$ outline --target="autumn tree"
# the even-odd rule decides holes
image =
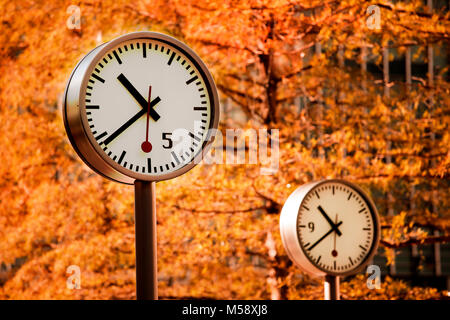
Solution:
[[[1,156],[0,173],[0,260],[2,267],[0,298],[134,298],[134,227],[132,187],[108,182],[92,173],[76,156],[66,139],[59,110],[65,82],[76,61],[96,45],[128,31],[153,30],[169,33],[194,47],[212,70],[221,95],[223,108],[220,127],[223,133],[230,128],[279,130],[279,169],[269,174],[261,174],[264,164],[202,164],[183,176],[157,185],[158,203],[158,243],[161,298],[229,298],[280,299],[321,298],[321,282],[303,274],[290,262],[281,245],[278,229],[279,212],[287,196],[299,185],[322,178],[344,178],[357,183],[371,193],[382,217],[383,229],[382,245],[391,259],[393,249],[406,245],[449,241],[449,86],[447,69],[441,70],[427,78],[414,77],[414,82],[386,77],[386,73],[368,73],[367,64],[383,69],[394,55],[404,55],[413,47],[414,59],[422,59],[429,47],[437,48],[449,39],[449,13],[437,10],[433,14],[421,1],[395,2],[374,2],[381,12],[380,29],[368,28],[367,1],[207,1],[155,0],[132,3],[125,1],[80,1],[81,29],[68,29],[67,24],[69,2],[1,2],[2,19],[0,77]],[[406,283],[388,279],[380,291],[368,291],[363,277],[359,276],[343,283],[343,298],[437,298],[443,295],[433,289],[410,288]],[[66,289],[66,267],[77,264],[82,272],[82,290]],[[440,231],[438,236],[426,233],[427,228]],[[221,142],[233,150],[232,142],[224,138]],[[270,135],[259,144],[270,144]]]

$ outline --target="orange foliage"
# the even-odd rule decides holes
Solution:
[[[260,165],[200,165],[183,176],[157,185],[158,209],[158,262],[161,296],[168,298],[192,297],[269,299],[276,290],[282,299],[322,298],[321,282],[300,273],[289,261],[282,247],[278,231],[279,210],[285,199],[298,185],[322,178],[341,177],[356,182],[372,192],[384,223],[393,227],[384,231],[384,240],[395,245],[422,234],[416,224],[433,225],[449,235],[450,86],[442,69],[431,86],[420,78],[408,92],[401,81],[393,81],[390,98],[382,97],[383,83],[351,66],[342,67],[336,58],[341,43],[345,45],[343,53],[347,61],[360,62],[360,46],[367,46],[371,52],[370,59],[379,65],[382,47],[388,44],[402,52],[403,45],[441,44],[449,39],[449,14],[415,15],[409,12],[423,11],[422,1],[383,5],[381,30],[370,30],[365,26],[367,1],[207,0],[80,1],[81,30],[69,30],[66,25],[70,1],[2,1],[0,5],[2,31],[0,35],[0,160],[0,299],[135,299],[133,189],[99,178],[79,160],[66,138],[60,112],[65,81],[78,60],[96,45],[129,31],[150,30],[166,32],[179,38],[195,48],[212,70],[224,102],[233,105],[221,120],[221,128],[280,128],[280,168],[274,175],[260,175]],[[364,277],[359,276],[342,284],[343,299],[385,299],[442,298],[444,294],[432,289],[410,288],[406,283],[387,278],[379,290],[367,290]],[[81,291],[66,288],[66,268],[77,264],[81,270]],[[394,218],[389,217],[385,194],[389,191],[394,199],[393,211],[404,215]],[[416,186],[414,211],[404,199],[411,185]],[[276,256],[270,258],[266,244],[269,236],[275,238]],[[309,106],[299,111],[295,99],[299,95],[307,97]],[[320,55],[311,55],[310,51],[318,41],[324,49]],[[440,209],[437,213],[430,209],[438,200]]]

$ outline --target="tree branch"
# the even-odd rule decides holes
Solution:
[[[282,206],[282,204],[271,198],[261,193],[257,190],[255,185],[255,181],[253,181],[252,186],[254,190],[257,195],[270,203],[269,207],[266,207],[267,212],[270,213],[277,213],[281,210]]]
[[[357,176],[353,176],[352,179],[361,180],[377,178],[414,178],[431,179],[435,179],[444,180],[450,178],[450,173],[447,173],[442,176],[433,175],[427,174],[420,175],[414,174],[416,175],[402,174],[385,174],[369,175]]]
[[[303,71],[304,71],[308,70],[312,68],[312,65],[308,65],[296,71],[285,75],[277,79],[281,80],[284,79],[288,79],[297,75],[301,75]]]
[[[258,55],[262,53],[261,51],[255,51],[249,48],[245,47],[240,47],[233,45],[221,43],[210,40],[200,39],[196,38],[192,38],[192,40],[193,40],[207,46],[214,46],[225,49],[230,49],[246,51],[254,55]]]
[[[385,246],[385,247],[394,249],[397,248],[409,247],[412,245],[422,245],[440,243],[449,243],[450,241],[450,235],[447,235],[443,236],[432,236],[422,239],[417,239],[413,238],[400,242],[391,242],[386,240],[382,240],[380,241],[381,245]]]
[[[225,74],[224,77],[229,77],[235,79],[239,81],[248,82],[252,84],[256,84],[260,86],[264,87],[268,86],[266,84],[258,81],[254,81],[253,79],[247,79],[237,76],[239,75],[228,73],[230,74]]]
[[[428,154],[420,155],[422,154],[404,153],[400,152],[398,153],[393,152],[389,153],[378,153],[374,156],[377,157],[384,157],[388,156],[395,157],[411,157],[427,159],[431,159],[447,156],[447,153]]]
[[[240,91],[223,86],[225,85],[217,84],[217,87],[227,95],[234,95],[238,96],[243,99],[249,99],[256,103],[262,103],[264,102],[261,98],[255,97],[250,96]]]
[[[376,3],[375,5],[393,12],[405,13],[413,15],[418,15],[416,16],[430,18],[434,15],[428,13],[422,12],[409,11],[395,8],[392,4],[384,3]],[[441,16],[440,15],[438,20],[445,20],[445,17]]]
[[[238,210],[208,210],[198,209],[188,208],[182,207],[178,205],[173,205],[173,207],[177,209],[182,210],[188,211],[196,213],[205,213],[226,214],[241,213],[252,212],[258,210],[266,210],[267,208],[268,207],[264,206],[250,208]]]
[[[450,228],[444,228],[441,226],[430,223],[423,223],[415,222],[410,226],[420,228],[426,228],[439,231],[442,232],[450,232]],[[393,225],[389,224],[382,224],[381,227],[381,229],[391,229]]]

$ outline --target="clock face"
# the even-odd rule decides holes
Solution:
[[[85,96],[81,98],[81,115],[85,131],[89,139],[104,159],[111,161],[117,170],[128,176],[144,175],[152,177],[171,174],[189,164],[201,151],[208,138],[208,131],[214,122],[214,104],[210,82],[199,64],[186,50],[164,39],[136,38],[119,42],[105,51],[93,63],[84,88]]]
[[[299,208],[297,219],[297,235],[303,252],[313,265],[327,273],[347,273],[359,267],[373,251],[377,222],[371,206],[357,190],[346,184],[335,181],[327,181],[314,187],[306,194]]]

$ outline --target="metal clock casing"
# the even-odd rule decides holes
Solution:
[[[77,65],[73,71],[66,86],[63,113],[64,124],[71,144],[84,162],[92,169],[103,176],[115,181],[128,184],[133,184],[135,180],[148,181],[159,181],[174,178],[190,170],[200,161],[202,156],[212,144],[214,138],[209,129],[216,129],[219,121],[219,101],[217,91],[212,77],[206,66],[196,53],[185,44],[172,37],[157,32],[134,32],[119,37],[97,47],[87,54]],[[87,101],[87,90],[88,82],[95,74],[94,70],[103,57],[109,60],[106,55],[119,45],[135,40],[139,42],[141,38],[143,42],[150,41],[167,44],[165,49],[160,51],[165,55],[167,52],[167,59],[164,64],[174,65],[178,56],[179,64],[186,59],[187,63],[183,63],[183,67],[192,66],[190,70],[195,71],[194,76],[201,85],[208,100],[208,127],[203,130],[205,134],[194,152],[182,162],[180,157],[176,163],[180,167],[174,168],[175,159],[169,173],[169,164],[161,165],[161,170],[155,166],[156,172],[152,174],[141,172],[136,172],[119,164],[120,154],[115,155],[115,161],[104,151],[89,128],[89,123],[86,114],[91,111],[86,109]],[[146,48],[144,54],[151,55],[150,48]],[[182,116],[177,114],[176,110],[172,110],[173,117]],[[195,86],[195,83],[191,84],[192,80],[188,80],[186,85]],[[114,55],[109,63],[116,63]],[[153,70],[142,70],[142,72],[156,72]],[[192,108],[196,106],[186,105],[185,108]],[[115,95],[114,90],[108,94]],[[203,110],[204,106],[200,105],[199,109]],[[109,106],[101,106],[105,109]],[[143,137],[137,137],[138,141]],[[180,60],[181,55],[185,58]],[[177,91],[172,94],[177,95]],[[128,45],[127,50],[131,49]]]
[[[323,276],[327,275],[340,276],[353,274],[361,271],[377,251],[380,234],[380,227],[378,214],[375,205],[366,193],[360,188],[354,184],[347,181],[336,179],[332,179],[308,183],[297,188],[287,199],[282,209],[280,217],[280,230],[282,242],[287,253],[291,260],[303,271],[315,276]],[[364,253],[360,261],[352,261],[351,256],[345,269],[338,270],[334,264],[335,270],[331,270],[320,262],[321,255],[312,259],[311,252],[319,249],[317,244],[309,253],[307,248],[313,246],[312,242],[306,249],[304,244],[301,240],[301,234],[299,224],[300,212],[304,206],[305,200],[315,196],[315,201],[319,201],[320,193],[316,195],[315,192],[320,189],[329,192],[337,193],[337,190],[331,189],[333,185],[342,187],[345,193],[345,198],[358,198],[363,204],[360,208],[367,208],[369,214],[363,219],[367,220],[370,215],[370,222],[363,221],[370,225],[371,231],[366,232],[373,232],[370,243],[366,244],[367,239],[349,239],[352,240],[360,240],[367,250],[356,248]],[[328,226],[327,222],[317,208],[312,208],[308,207],[308,214],[315,215],[315,219],[323,220],[324,225]],[[329,249],[330,255],[333,248],[325,246],[333,239],[329,237],[336,236],[333,231],[329,236],[327,236],[320,242],[325,248],[321,248],[322,251]],[[342,226],[345,222],[348,226],[353,221],[344,218],[344,214],[341,212],[341,218]],[[353,237],[357,230],[348,232],[348,228],[345,237]],[[327,206],[328,215],[335,212],[329,208],[334,208],[330,202]],[[316,236],[312,238],[319,240],[326,234],[322,231]],[[302,225],[302,232],[307,232],[306,227]],[[358,212],[353,212],[355,216],[362,214]],[[337,211],[342,211],[341,208]],[[350,260],[352,263],[350,267]]]

